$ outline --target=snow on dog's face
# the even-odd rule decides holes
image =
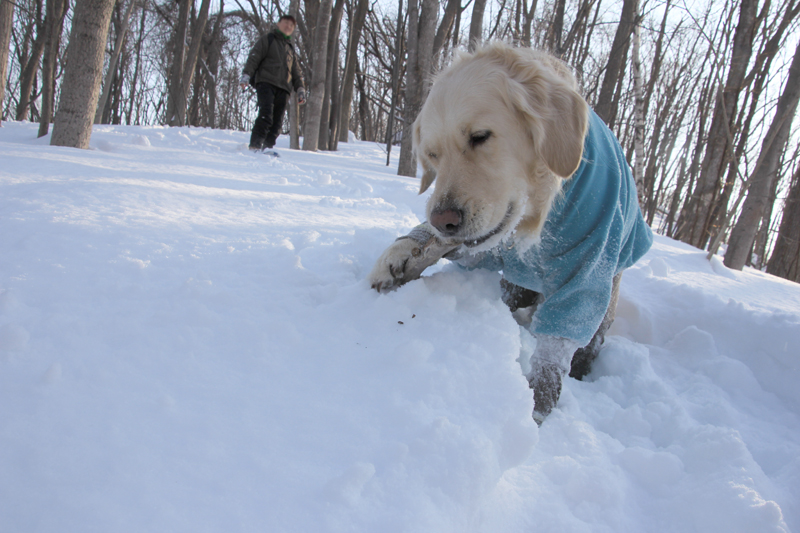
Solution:
[[[417,157],[424,170],[420,191],[424,192],[435,180],[435,190],[427,205],[428,222],[445,238],[461,242],[477,251],[493,247],[513,232],[520,247],[525,248],[537,240],[553,201],[561,186],[562,179],[571,176],[580,164],[588,119],[588,107],[577,91],[574,79],[565,66],[549,56],[527,49],[514,49],[501,44],[494,44],[459,58],[436,78],[429,95],[414,124],[414,146]]]

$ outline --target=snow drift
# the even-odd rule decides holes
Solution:
[[[660,236],[644,259],[624,274],[617,320],[592,372],[584,382],[567,379],[558,408],[539,429],[531,420],[532,400],[522,369],[535,341],[518,326],[500,300],[497,272],[466,272],[444,262],[419,279],[386,296],[371,291],[363,279],[386,244],[418,223],[425,207],[416,180],[396,176],[378,145],[355,142],[334,153],[293,152],[279,139],[280,159],[249,154],[246,133],[190,128],[96,126],[89,152],[48,146],[48,138],[36,139],[36,124],[6,122],[0,130],[0,531],[227,531],[339,531],[778,532],[800,528],[800,367],[800,286],[751,270],[733,273],[698,250]]]

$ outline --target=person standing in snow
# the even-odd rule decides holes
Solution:
[[[303,77],[291,39],[296,26],[296,19],[290,15],[282,15],[273,30],[259,39],[251,49],[240,79],[240,85],[243,90],[248,84],[255,87],[257,94],[259,111],[252,130],[249,146],[250,150],[257,151],[272,148],[279,134],[289,95],[293,89],[297,92],[299,105],[305,104],[305,90]]]

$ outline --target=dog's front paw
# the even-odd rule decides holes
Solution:
[[[557,405],[562,386],[563,371],[557,366],[550,363],[544,363],[533,370],[528,378],[530,388],[534,391],[534,409],[532,415],[538,426],[541,426],[544,420],[552,411]]]
[[[381,292],[387,292],[396,288],[407,282],[418,278],[422,272],[430,263],[422,266],[424,253],[423,247],[412,239],[405,238],[397,241],[387,248],[379,258],[368,277],[371,287]]]

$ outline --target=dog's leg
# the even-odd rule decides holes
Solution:
[[[408,235],[398,238],[392,245],[388,247],[378,259],[368,278],[371,287],[381,292],[387,292],[418,278],[426,268],[434,264],[444,256],[460,247],[461,243],[445,241],[435,236],[433,230],[426,222],[414,228]]]
[[[603,342],[605,334],[613,322],[618,301],[621,273],[613,277],[611,300],[605,315],[595,335],[587,346],[579,348],[577,343],[569,339],[538,334],[536,349],[530,360],[531,370],[527,377],[530,385],[534,392],[534,406],[533,419],[540,425],[556,405],[560,395],[563,378],[569,373],[570,377],[581,379],[588,374]],[[503,296],[504,302],[513,310],[519,304],[531,303],[536,304],[536,293],[502,280]]]
[[[556,405],[560,396],[562,381],[569,371],[572,355],[578,346],[577,342],[570,339],[545,335],[536,335],[537,345],[530,361],[531,365],[531,370],[527,377],[530,386],[534,392],[534,406],[533,419],[540,425]]]
[[[573,356],[569,376],[576,379],[580,380],[589,373],[593,362],[596,358],[604,341],[604,336],[614,321],[619,297],[619,290],[622,272],[614,277],[613,281],[611,299],[606,313],[597,331],[588,345],[577,350]]]
[[[540,293],[525,288],[514,284],[502,277],[500,281],[501,289],[501,296],[503,301],[509,308],[514,318],[520,326],[529,327],[533,316],[542,296]]]
[[[533,391],[534,397],[534,405],[533,418],[539,427],[556,405],[560,396],[564,372],[560,367],[554,364],[544,363],[537,368],[536,372],[529,376],[529,385]]]
[[[502,298],[503,302],[508,306],[512,313],[520,309],[530,307],[536,304],[539,293],[514,284],[503,278],[500,281]]]

